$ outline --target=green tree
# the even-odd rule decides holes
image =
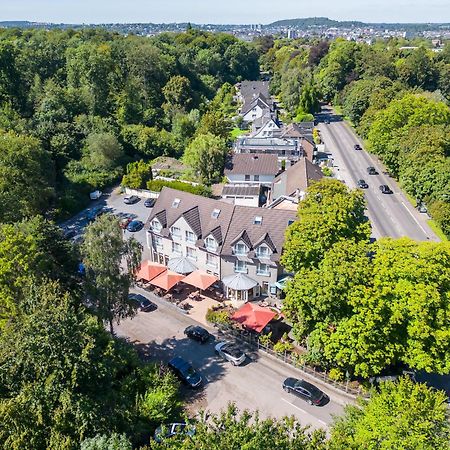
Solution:
[[[127,173],[123,176],[121,185],[134,189],[146,189],[147,183],[153,179],[152,172],[152,168],[150,163],[146,163],[142,160],[134,162],[127,164]]]
[[[193,100],[190,82],[188,78],[178,75],[171,77],[167,83],[163,88],[163,92],[167,105],[173,108],[178,109],[188,110],[192,104]]]
[[[113,322],[131,316],[135,313],[135,309],[128,299],[129,290],[134,281],[134,275],[141,261],[142,245],[133,238],[124,241],[122,231],[118,225],[117,219],[112,216],[105,214],[99,218],[87,228],[84,241],[81,250],[86,271],[86,291],[94,312],[100,320],[108,323],[111,333],[113,333]],[[125,261],[125,269],[121,268],[122,261]]]
[[[350,405],[346,406],[344,415],[335,419],[332,429],[329,445],[330,450],[352,449],[403,450],[445,450],[449,449],[450,427],[446,414],[445,393],[434,391],[421,384],[413,383],[409,378],[403,378],[395,383],[389,382],[381,384],[379,393],[374,393],[369,401],[361,401],[359,406]]]
[[[365,202],[363,193],[358,190],[351,191],[340,181],[329,179],[325,179],[311,185],[304,200],[300,202],[298,210],[298,220],[287,229],[284,250],[281,260],[284,267],[289,271],[295,272],[304,267],[317,266],[327,251],[337,242],[344,239],[351,239],[357,241],[368,241],[370,234],[370,225],[364,215]]]
[[[184,153],[183,160],[186,164],[192,167],[201,180],[207,184],[210,184],[215,181],[219,180],[223,172],[227,150],[226,144],[224,140],[218,136],[208,133],[209,134],[199,135],[193,140]]]
[[[109,133],[96,133],[88,136],[86,143],[86,147],[88,154],[88,159],[85,164],[95,169],[104,170],[114,169],[119,165],[123,157],[123,151],[122,147],[115,136]]]
[[[92,438],[84,440],[81,444],[81,450],[132,450],[132,445],[126,435],[122,434],[113,433],[110,435],[98,435]]]
[[[299,107],[302,111],[310,114],[314,114],[320,110],[319,102],[318,93],[315,87],[312,83],[307,83],[309,84],[304,85],[301,92],[299,103]]]
[[[229,139],[232,127],[231,125],[231,121],[224,116],[221,112],[215,111],[210,110],[203,115],[200,121],[196,134],[201,135],[211,134],[219,137],[225,140]]]

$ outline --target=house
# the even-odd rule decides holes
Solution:
[[[273,294],[276,289],[275,284],[283,272],[279,262],[282,251],[285,231],[288,225],[295,220],[296,212],[236,205],[164,187],[146,223],[147,244],[150,250],[152,260],[167,265],[171,258],[180,257],[186,258],[199,269],[214,275],[222,282],[227,297],[237,302],[249,300],[260,296]]]
[[[266,97],[261,94],[260,93],[257,97],[245,103],[242,108],[240,114],[242,116],[245,123],[251,123],[255,120],[265,115],[273,115],[272,102],[267,99]]]
[[[266,98],[270,98],[269,87],[269,81],[254,81],[246,80],[237,84],[238,100],[243,104],[250,103],[257,97],[261,94]]]
[[[273,137],[280,132],[280,126],[276,118],[269,114],[270,115],[265,115],[253,121],[252,126],[252,132],[249,136],[255,138],[260,137]]]
[[[240,184],[227,184],[223,186],[221,194],[222,199],[227,202],[231,203],[235,205],[250,206],[256,207],[260,206],[261,199],[262,197],[264,204],[267,198],[261,195],[261,184],[254,185]]]
[[[293,197],[302,200],[304,197],[307,189],[311,182],[319,180],[323,178],[323,174],[319,166],[310,162],[307,158],[303,158],[278,175],[272,182],[270,194],[269,204],[281,197]]]
[[[241,153],[239,154],[234,154],[228,158],[225,164],[224,174],[230,183],[235,184],[257,184],[269,186],[279,171],[278,159],[276,155],[268,154],[256,154]]]

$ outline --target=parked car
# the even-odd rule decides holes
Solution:
[[[325,124],[330,124],[330,119],[329,118],[325,118],[324,121]]]
[[[93,222],[96,218],[105,213],[106,211],[102,206],[98,206],[88,211],[87,215],[87,219],[89,222]]]
[[[191,388],[195,388],[199,387],[202,383],[202,379],[200,375],[194,370],[190,363],[186,361],[180,357],[176,357],[169,361],[168,365],[181,380]]]
[[[369,187],[367,183],[363,179],[359,179],[357,183],[358,187],[362,189],[367,189]]]
[[[138,220],[133,220],[127,225],[126,229],[131,232],[135,232],[140,231],[143,227],[144,225],[142,221]]]
[[[75,237],[77,233],[75,229],[65,229],[67,230],[63,231],[63,238],[67,240],[69,240]]]
[[[140,199],[139,197],[134,195],[129,195],[131,196],[125,196],[124,199],[123,198],[125,204],[133,204],[137,203]]]
[[[417,206],[418,211],[421,213],[427,213],[428,211],[426,205],[423,203],[419,203]]]
[[[215,350],[219,356],[226,360],[231,362],[232,365],[237,366],[243,364],[246,359],[246,355],[239,347],[232,343],[228,342],[220,342],[215,346]]]
[[[378,175],[378,173],[377,171],[374,167],[370,166],[368,167],[367,168],[367,173],[370,175]]]
[[[380,185],[379,187],[380,191],[384,194],[391,194],[394,192],[388,187],[390,186],[384,185]]]
[[[90,195],[90,199],[92,200],[96,200],[100,198],[102,196],[102,192],[98,190],[93,192],[92,192],[88,195]]]
[[[161,425],[155,430],[154,435],[154,440],[159,443],[163,442],[163,440],[174,436],[180,434],[184,434],[192,437],[195,433],[195,426],[184,423],[171,423],[166,425]]]
[[[128,297],[131,302],[141,311],[146,312],[153,311],[157,309],[157,305],[144,296],[140,294],[131,293]]]
[[[126,229],[128,225],[133,219],[130,217],[124,217],[126,218],[122,218],[119,220],[119,224],[120,228],[125,229]]]
[[[204,343],[208,341],[211,335],[210,334],[207,330],[200,326],[192,326],[192,325],[187,327],[184,331],[184,333],[188,338]]]
[[[154,198],[147,198],[144,203],[144,206],[150,208],[152,208],[154,205],[156,201],[156,199]]]
[[[286,378],[283,383],[283,388],[286,392],[291,393],[307,401],[309,404],[319,406],[324,403],[328,400],[328,396],[318,388],[312,384],[302,379],[290,378]]]
[[[354,150],[362,150],[362,148],[359,144],[355,144],[354,146]]]

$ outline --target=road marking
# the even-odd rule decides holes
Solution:
[[[428,238],[428,236],[427,231],[425,230],[414,215],[409,209],[405,203],[404,203],[402,199],[401,202],[402,204],[408,212],[412,217],[413,219],[421,229]]]
[[[328,424],[324,421],[318,418],[311,413],[299,407],[285,399],[286,398],[281,397],[281,401],[282,400],[287,403],[293,407],[306,414],[310,416],[311,416],[325,427],[328,427]]]

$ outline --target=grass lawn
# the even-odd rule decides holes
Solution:
[[[249,132],[249,130],[241,130],[240,128],[236,127],[231,130],[231,139],[234,140],[238,137],[242,135],[248,134]]]

